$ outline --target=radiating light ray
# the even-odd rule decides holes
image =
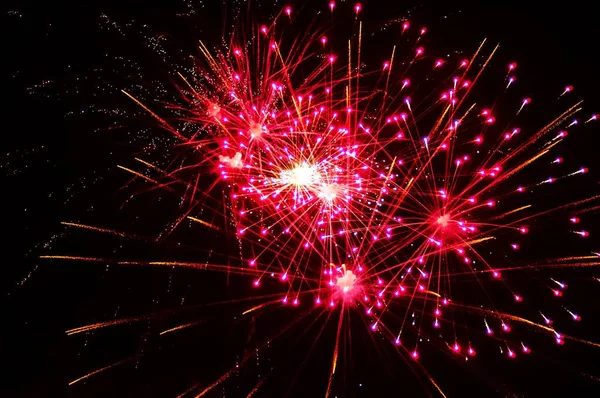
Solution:
[[[162,185],[157,181],[152,179],[140,173],[126,167],[119,165],[117,165],[117,167],[132,174],[145,180],[159,186]]]
[[[59,255],[43,255],[39,257],[41,258],[39,259],[48,259],[69,260],[75,261],[94,262],[108,262],[108,260],[100,258],[92,257],[79,256]]]
[[[79,382],[97,374],[115,367],[135,359],[135,357],[130,357],[117,362],[116,362],[112,364],[96,370],[89,373],[81,377],[76,379],[69,382],[69,386],[71,386]]]
[[[132,235],[128,235],[123,232],[114,230],[97,227],[84,224],[68,222],[61,222],[62,225],[73,227],[81,228],[103,233],[106,233],[118,236],[125,238],[130,237],[132,237]],[[50,257],[46,257],[44,258],[48,258]]]
[[[264,383],[267,379],[267,376],[265,376],[260,379],[252,390],[247,394],[246,398],[250,398],[256,394],[260,389]]]
[[[218,231],[220,228],[216,226],[215,225],[202,220],[195,217],[189,216],[187,216],[187,218],[202,225],[209,227]]]
[[[325,397],[327,398],[330,396],[333,379],[336,371],[337,366],[338,356],[340,337],[342,331],[343,321],[343,309],[340,313],[337,327],[335,344],[333,354],[331,368],[328,380],[327,388],[325,393]]]
[[[490,220],[496,220],[501,219],[511,214],[527,209],[531,207],[531,205],[526,205],[521,207],[520,207],[495,217],[491,217]]]
[[[186,138],[182,136],[179,132],[171,127],[164,119],[160,118],[157,114],[153,112],[137,99],[130,94],[126,90],[121,90],[121,92],[131,99],[137,104],[145,110],[169,131],[173,133],[176,137],[182,140],[186,140]]]
[[[280,302],[280,300],[275,300],[275,301],[263,303],[255,306],[243,312],[242,311],[242,315],[246,315],[250,313],[263,308],[269,305]]]
[[[197,322],[192,322],[177,326],[163,331],[158,334],[161,336],[165,334],[180,330],[185,329],[192,326],[198,325],[201,322],[199,321],[195,321]]]
[[[119,325],[132,323],[147,319],[147,316],[140,316],[138,317],[134,317],[121,319],[110,321],[100,322],[72,329],[66,331],[66,335],[72,335],[87,332],[106,327]]]

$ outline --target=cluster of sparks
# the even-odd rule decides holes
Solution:
[[[464,358],[476,356],[475,335],[487,335],[509,359],[532,351],[525,341],[510,334],[511,324],[524,323],[548,334],[560,345],[569,337],[558,332],[546,308],[537,320],[504,313],[491,298],[485,307],[473,304],[486,296],[482,283],[494,279],[517,304],[528,305],[527,291],[514,291],[502,276],[521,267],[508,265],[504,254],[488,255],[491,243],[497,252],[517,251],[527,244],[523,236],[534,232],[534,221],[555,210],[564,210],[572,215],[564,221],[571,233],[587,239],[585,213],[597,209],[600,194],[537,213],[527,195],[566,178],[580,178],[588,168],[564,166],[562,157],[553,157],[559,146],[577,125],[596,121],[596,114],[580,120],[575,117],[582,113],[581,101],[564,107],[563,111],[532,132],[517,127],[534,101],[530,98],[510,99],[518,74],[517,63],[509,63],[497,82],[507,100],[502,110],[511,120],[497,119],[499,101],[486,108],[475,101],[474,89],[498,50],[484,41],[469,59],[430,58],[422,44],[427,31],[403,20],[399,25],[401,36],[412,43],[410,51],[402,55],[394,46],[378,68],[363,69],[361,5],[355,5],[355,33],[344,52],[336,53],[325,34],[308,34],[306,39],[287,40],[278,27],[293,23],[294,11],[287,6],[270,25],[253,26],[250,40],[234,35],[228,46],[215,51],[202,44],[200,48],[205,61],[200,80],[181,75],[180,91],[188,104],[186,121],[196,126],[195,134],[187,134],[149,109],[131,93],[125,93],[145,109],[190,152],[192,161],[173,171],[154,170],[174,180],[170,185],[137,173],[147,181],[171,188],[191,174],[184,197],[201,205],[203,196],[222,197],[226,222],[233,226],[240,248],[240,264],[211,268],[251,276],[251,288],[282,291],[276,302],[291,306],[314,306],[316,311],[339,311],[341,329],[344,311],[361,313],[369,330],[386,335],[399,352],[417,361],[422,334],[443,333],[448,349]],[[545,260],[531,267],[596,266],[600,263],[598,252],[583,256]],[[546,164],[558,177],[543,176],[530,182],[516,176],[533,165]],[[421,92],[411,76],[415,70],[426,70],[426,81],[439,81],[437,88]],[[480,318],[480,330],[456,327],[458,313],[470,313]],[[471,280],[470,293],[453,298],[453,282],[457,277]],[[568,287],[563,281],[548,280],[549,295],[562,297]],[[574,87],[557,90],[557,101],[566,102]],[[582,319],[573,309],[561,306],[562,313],[575,322]],[[328,394],[336,367],[339,338],[334,351]],[[214,223],[186,215],[208,228],[219,229]],[[202,179],[213,179],[208,190],[200,189]],[[70,331],[76,333],[108,325],[101,324]],[[334,14],[337,5],[332,0],[327,9]],[[282,287],[264,281],[277,279]]]

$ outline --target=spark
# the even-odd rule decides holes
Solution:
[[[218,231],[220,228],[212,224],[195,217],[189,216],[187,216],[187,218],[202,225],[209,227]]]
[[[174,327],[170,329],[165,330],[159,333],[161,336],[165,334],[180,330],[199,324],[201,322],[192,322]]]
[[[83,376],[69,382],[69,386],[73,385],[92,376],[102,372],[123,364],[135,359],[135,357],[131,357],[118,361],[112,364],[96,370],[89,373]]]

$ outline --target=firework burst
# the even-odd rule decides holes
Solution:
[[[227,236],[238,242],[239,256],[234,265],[204,264],[204,269],[249,275],[252,288],[269,290],[269,301],[253,307],[246,312],[268,311],[273,303],[340,314],[326,395],[336,373],[341,331],[347,327],[343,313],[358,313],[369,331],[382,334],[406,359],[419,360],[421,336],[440,336],[438,345],[463,358],[476,357],[477,344],[494,344],[509,358],[533,351],[520,335],[510,333],[515,324],[527,325],[561,344],[573,337],[558,333],[545,308],[529,308],[522,317],[502,308],[506,299],[491,300],[488,286],[499,286],[502,295],[518,305],[529,306],[529,292],[512,286],[507,275],[526,268],[597,267],[598,254],[521,262],[515,253],[526,246],[540,219],[569,211],[564,228],[575,236],[588,239],[584,214],[598,208],[598,195],[549,207],[539,206],[531,192],[550,189],[564,179],[582,179],[588,168],[564,164],[556,149],[579,124],[575,117],[581,114],[586,123],[597,119],[583,114],[581,102],[567,102],[575,87],[556,89],[563,110],[536,127],[519,128],[536,101],[511,94],[517,88],[518,65],[510,61],[500,75],[491,66],[496,60],[498,47],[482,42],[468,58],[434,58],[425,48],[426,27],[417,29],[404,19],[390,25],[400,33],[402,49],[393,43],[377,68],[364,67],[362,7],[359,3],[354,8],[353,33],[341,52],[320,29],[301,38],[285,32],[294,19],[294,10],[287,6],[269,25],[256,25],[235,32],[228,43],[216,49],[200,44],[201,57],[194,76],[179,75],[178,90],[182,104],[166,106],[183,114],[177,121],[161,116],[130,91],[124,92],[172,134],[187,160],[165,170],[147,162],[157,178],[123,168],[148,182],[173,191],[185,186],[181,202],[193,204],[170,230],[187,217],[217,231],[219,222],[202,221],[197,209],[222,217],[221,225],[234,226]],[[499,87],[499,94],[486,108],[478,96],[480,85]],[[567,289],[566,283],[553,279],[546,281],[549,299],[562,297]],[[583,320],[574,310],[559,304],[563,322]],[[198,268],[189,262],[118,262]],[[122,323],[106,322],[71,330],[71,334]],[[194,388],[201,396],[228,378],[228,373],[204,390]],[[277,279],[282,286],[263,285],[264,279]],[[331,1],[325,11],[333,13],[337,5]],[[71,223],[72,227],[95,228]]]

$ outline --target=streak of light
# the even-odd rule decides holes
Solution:
[[[159,335],[161,335],[161,336],[168,333],[180,330],[196,325],[200,323],[200,321],[196,321],[198,322],[192,322],[177,326],[167,330],[160,332]]]
[[[335,347],[334,349],[331,369],[328,382],[327,389],[325,394],[325,398],[328,398],[331,392],[331,388],[337,365],[339,346],[340,337],[343,323],[343,319],[344,309],[340,310],[340,314],[337,328],[336,337]]]
[[[162,185],[157,181],[152,179],[140,173],[120,165],[117,165],[117,167],[128,172],[137,176],[145,180],[153,183],[157,185]]]
[[[490,220],[497,220],[505,217],[509,215],[526,209],[531,207],[531,205],[526,205],[521,207],[520,207],[495,217],[490,218]]]
[[[91,230],[93,231],[112,234],[112,235],[116,235],[122,237],[129,237],[124,233],[119,231],[108,229],[92,226],[84,224],[68,222],[61,222],[62,225],[74,227]]]
[[[122,364],[127,362],[130,361],[136,357],[130,357],[125,359],[104,367],[91,372],[85,375],[70,382],[69,381],[69,386],[73,385],[80,381],[84,380],[92,376]]]
[[[145,110],[160,123],[169,131],[173,133],[176,137],[182,140],[188,140],[179,133],[179,132],[167,123],[164,119],[160,118],[157,114],[150,110],[150,109],[137,99],[126,91],[125,90],[121,90],[124,94]]]
[[[195,217],[189,216],[187,216],[187,218],[200,224],[214,229],[216,230],[220,230],[220,228],[216,226],[215,225],[202,220]]]

